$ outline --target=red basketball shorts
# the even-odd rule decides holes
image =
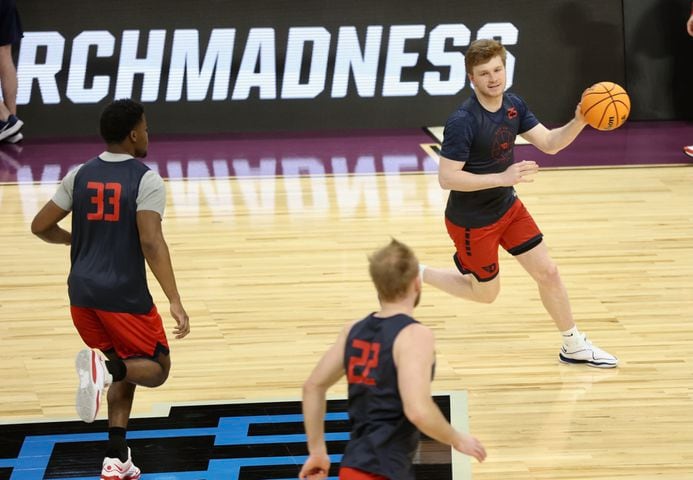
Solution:
[[[360,470],[348,467],[341,467],[339,471],[339,480],[389,480],[388,478],[380,475],[370,473]]]
[[[456,265],[462,274],[473,274],[479,282],[491,281],[499,274],[498,255],[499,244],[512,255],[518,255],[529,251],[542,241],[543,236],[535,222],[521,201],[517,198],[510,209],[495,223],[479,228],[460,227],[452,223],[446,218],[446,225],[449,235],[455,244],[456,252],[453,257]]]
[[[86,345],[104,352],[114,350],[119,357],[124,359],[132,357],[144,357],[155,358],[160,352],[169,353],[169,347],[163,326],[163,322],[155,306],[146,314],[119,313],[84,307],[71,306],[71,313],[75,327]]]

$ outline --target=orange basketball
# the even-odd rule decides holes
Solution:
[[[612,82],[605,81],[596,83],[583,92],[581,102],[581,111],[589,125],[598,130],[606,131],[615,129],[622,125],[626,120],[630,111],[630,100],[626,91],[619,85]]]

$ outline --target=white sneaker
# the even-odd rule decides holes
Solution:
[[[84,422],[90,423],[94,421],[98,412],[100,406],[102,393],[107,386],[112,382],[112,376],[107,370],[104,360],[98,352],[87,348],[80,351],[77,355],[75,365],[79,380],[79,385],[76,397],[76,409],[79,416]]]
[[[134,465],[132,461],[130,449],[128,447],[128,457],[125,463],[116,458],[104,457],[100,480],[136,480],[140,479],[141,473],[140,469]]]
[[[0,127],[0,140],[5,140],[5,139],[14,135],[24,126],[24,122],[18,118],[14,115],[10,115],[6,121],[0,121],[2,123],[2,127]]]
[[[23,134],[20,132],[15,133],[15,134],[8,137],[3,140],[5,143],[14,144],[21,142],[24,138]]]
[[[612,355],[596,346],[586,339],[586,337],[583,333],[584,344],[575,347],[571,347],[564,344],[559,353],[560,362],[572,364],[586,364],[589,366],[599,368],[613,368],[618,366],[618,359]]]
[[[683,150],[685,154],[691,157],[693,157],[693,145],[683,146]]]

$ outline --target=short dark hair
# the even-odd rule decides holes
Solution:
[[[144,112],[142,105],[130,99],[121,99],[114,101],[105,107],[101,115],[100,122],[100,135],[107,144],[117,144],[123,141],[142,119]]]

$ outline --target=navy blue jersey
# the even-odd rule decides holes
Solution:
[[[418,445],[420,434],[418,430],[405,416],[397,382],[397,373],[393,358],[393,344],[400,331],[408,325],[419,322],[408,316],[401,314],[385,318],[376,317],[372,314],[352,326],[347,339],[344,361],[349,385],[348,394],[349,416],[351,426],[350,439],[346,447],[341,465],[384,476],[391,479],[404,480],[414,479],[412,461]]]
[[[75,177],[73,193],[71,268],[68,280],[68,289],[71,305],[93,308],[109,311],[140,314],[149,313],[153,304],[146,280],[145,261],[141,248],[136,220],[137,206],[136,201],[142,177],[150,168],[135,159],[118,162],[106,162],[97,157],[84,164],[78,171]]]
[[[513,150],[517,134],[525,132],[536,126],[539,122],[521,98],[514,94],[505,92],[500,110],[492,113],[484,109],[474,94],[462,104],[458,110],[452,114],[446,123],[441,155],[450,160],[465,162],[463,170],[475,174],[502,173],[514,162]],[[494,223],[508,210],[515,200],[516,195],[513,187],[499,187],[471,192],[450,191],[445,214],[452,223],[461,227],[479,228]]]

